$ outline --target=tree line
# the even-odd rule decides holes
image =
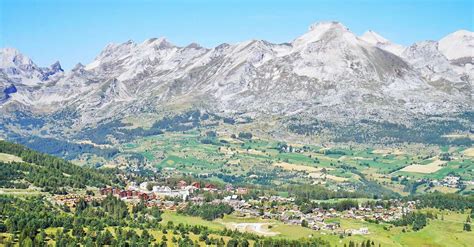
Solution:
[[[209,203],[205,203],[201,205],[188,203],[186,207],[185,208],[178,211],[178,213],[194,216],[197,216],[209,221],[213,220],[217,218],[221,218],[226,214],[230,214],[235,210],[231,206],[223,203],[215,204]]]
[[[42,188],[46,191],[55,192],[61,191],[60,188],[68,187],[77,188],[85,188],[86,186],[99,187],[103,187],[107,185],[124,185],[115,175],[119,172],[114,169],[96,169],[78,166],[59,158],[32,150],[21,145],[4,141],[0,141],[0,153],[7,153],[21,158],[23,162],[14,162],[8,163],[4,162],[0,162],[0,168],[3,172],[0,175],[0,186],[18,188],[23,188],[29,185],[17,181],[25,180],[29,183]]]

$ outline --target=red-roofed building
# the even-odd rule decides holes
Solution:
[[[139,199],[146,201],[148,201],[149,197],[147,193],[139,193],[138,198],[139,196]]]
[[[127,191],[123,190],[121,192],[120,190],[120,195],[118,195],[122,198],[128,197],[127,196]]]
[[[201,187],[200,183],[198,182],[194,182],[190,185],[192,186],[196,188],[196,189],[200,189]]]
[[[208,183],[207,185],[206,183],[204,190],[210,191],[214,191],[218,189],[217,188],[215,185]]]
[[[100,190],[100,194],[102,195],[105,195],[112,194],[113,189],[109,187],[110,188],[103,188]]]

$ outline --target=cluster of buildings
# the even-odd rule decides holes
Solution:
[[[194,203],[202,203],[205,201],[203,195],[195,192],[199,191],[203,192],[220,193],[226,192],[229,194],[240,195],[244,195],[249,192],[248,188],[242,187],[233,188],[235,187],[230,184],[226,185],[224,189],[220,189],[215,185],[211,183],[201,183],[196,181],[189,183],[183,180],[176,182],[176,186],[160,185],[153,182],[143,182],[139,184],[135,182],[130,182],[128,186],[124,189],[113,187],[107,187],[99,189],[99,195],[95,196],[91,195],[83,195],[75,194],[59,195],[52,198],[55,203],[62,205],[66,205],[73,208],[82,197],[86,201],[101,200],[108,195],[112,195],[124,201],[132,203],[138,203],[140,200],[146,202],[147,206],[158,206],[163,209],[174,210],[186,204],[182,202],[191,201]]]
[[[441,186],[453,188],[459,188],[459,187],[461,184],[460,177],[450,175],[445,177],[441,180],[432,180],[431,183],[435,186]]]
[[[127,199],[132,200],[130,199],[145,200],[143,201],[153,200],[157,199],[157,197],[154,193],[150,193],[137,190],[132,190],[128,189],[126,190],[122,190],[118,188],[106,187],[108,188],[104,188],[100,189],[100,195],[104,196],[111,195],[115,196],[123,200]]]
[[[207,191],[213,193],[221,194],[220,199],[214,199],[211,203],[217,204],[222,203],[230,205],[234,210],[235,214],[242,216],[260,217],[266,219],[275,219],[286,224],[303,225],[314,230],[324,230],[347,235],[370,234],[367,228],[341,230],[337,219],[343,218],[361,220],[383,221],[387,222],[399,219],[405,214],[413,211],[416,207],[416,202],[403,202],[396,200],[392,200],[388,207],[376,206],[369,207],[361,205],[342,211],[338,211],[333,208],[315,208],[308,212],[303,213],[295,203],[295,199],[278,196],[263,196],[256,199],[244,200],[242,196],[249,192],[247,188],[240,187],[235,188],[230,184],[221,189],[210,183],[203,184],[198,182],[188,183],[182,180],[172,187],[148,182],[137,184],[132,182],[124,189],[109,187],[103,188],[99,190],[100,195],[83,195],[71,194],[54,196],[54,201],[73,208],[82,197],[85,201],[100,200],[108,195],[112,195],[124,201],[131,203],[145,202],[147,206],[155,206],[165,210],[176,210],[186,206],[186,201],[196,204],[201,204],[206,201],[203,193],[195,193],[199,191]],[[446,177],[443,182],[453,186],[459,182],[458,177]]]
[[[67,206],[71,208],[74,208],[81,199],[82,199],[87,202],[90,202],[94,200],[98,200],[101,198],[96,196],[90,195],[85,195],[71,194],[67,194],[65,195],[57,195],[53,196],[52,200],[58,204]]]
[[[103,196],[110,194],[118,197],[123,200],[130,201],[137,200],[150,201],[154,201],[159,199],[172,198],[179,198],[183,201],[186,201],[191,194],[196,190],[200,189],[200,186],[196,184],[190,185],[178,185],[178,187],[173,189],[168,186],[163,186],[157,185],[149,186],[148,182],[144,182],[139,185],[133,182],[125,189],[122,189],[109,187],[100,189],[100,194]]]
[[[414,211],[416,207],[416,201],[403,202],[396,200],[392,200],[390,207],[386,208],[381,206],[365,207],[361,205],[342,211],[338,211],[333,208],[328,209],[316,208],[308,213],[303,213],[294,202],[294,198],[286,198],[277,196],[265,197],[261,197],[257,200],[241,200],[238,196],[234,195],[220,200],[215,200],[211,203],[225,203],[233,207],[237,215],[241,216],[260,217],[264,219],[274,219],[282,222],[286,224],[297,225],[303,225],[303,221],[308,228],[315,230],[325,230],[347,235],[360,235],[369,234],[369,230],[366,228],[341,230],[337,220],[342,218],[362,220],[368,220],[390,222],[402,218],[404,214]]]
[[[373,208],[368,207],[364,207],[352,208],[344,212],[342,216],[344,218],[356,219],[361,220],[365,220],[369,219],[375,221],[381,221],[388,222],[393,221],[399,219],[404,215],[415,210],[416,206],[416,202],[412,201],[408,201],[410,202],[404,203],[399,202],[396,206],[392,206],[388,208],[384,208],[381,206],[377,206]]]
[[[474,180],[462,180],[461,177],[453,175],[448,175],[441,179],[423,178],[417,179],[416,182],[420,184],[426,184],[431,187],[446,187],[450,188],[457,189],[463,188],[463,186],[474,186]]]
[[[243,187],[234,188],[231,184],[227,185],[224,190],[218,189],[216,185],[210,183],[202,184],[198,182],[192,182],[188,184],[186,181],[182,180],[177,182],[176,186],[172,187],[165,185],[159,185],[149,182],[144,182],[139,184],[132,182],[124,189],[109,187],[100,189],[100,195],[105,196],[111,194],[125,201],[136,202],[141,200],[145,201],[150,205],[162,204],[163,201],[177,201],[172,199],[176,198],[183,202],[188,201],[192,201],[197,203],[200,201],[204,201],[204,198],[194,192],[199,191],[204,191],[213,193],[230,192],[239,195],[244,195],[248,193],[248,189]]]

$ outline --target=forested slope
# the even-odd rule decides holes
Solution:
[[[43,190],[55,193],[60,191],[64,191],[65,188],[85,188],[86,186],[99,187],[107,185],[116,184],[120,183],[116,176],[116,170],[96,169],[81,167],[73,164],[60,158],[38,152],[17,144],[4,141],[0,141],[0,153],[10,154],[21,158],[23,162],[11,161],[13,162],[0,161],[0,187],[15,188],[26,188],[31,185],[42,188]]]

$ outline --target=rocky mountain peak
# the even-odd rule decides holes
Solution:
[[[159,37],[161,38],[153,38],[145,40],[142,44],[142,46],[151,47],[158,49],[166,49],[176,47],[164,37]]]
[[[80,70],[84,68],[85,67],[82,63],[78,63],[73,67],[72,71]]]
[[[377,33],[371,30],[367,30],[362,36],[359,37],[363,40],[371,44],[386,44],[391,42]]]
[[[27,67],[36,67],[36,66],[32,61],[31,59],[21,53],[21,52],[14,48],[1,48],[0,51],[0,68],[12,68],[20,66]]]
[[[58,72],[62,72],[65,70],[63,70],[59,61],[56,61],[55,63],[50,66],[50,68],[54,73]]]
[[[349,31],[349,29],[341,23],[336,21],[325,21],[321,22],[318,22],[311,25],[310,26],[308,30],[310,32],[325,32],[332,29],[338,29],[342,30]]]
[[[194,43],[194,42],[190,44],[185,47],[185,48],[192,49],[202,49],[203,47],[197,43]]]
[[[304,47],[308,47],[308,45],[318,42],[322,44],[336,43],[353,46],[358,44],[357,37],[346,27],[338,22],[320,22],[314,24],[310,26],[309,31],[304,34],[293,41],[292,44],[297,50],[302,49],[307,49]]]
[[[450,60],[467,59],[471,59],[470,63],[474,63],[471,58],[474,58],[474,32],[469,31],[465,30],[460,30],[446,36],[439,41],[439,48],[442,53]]]

